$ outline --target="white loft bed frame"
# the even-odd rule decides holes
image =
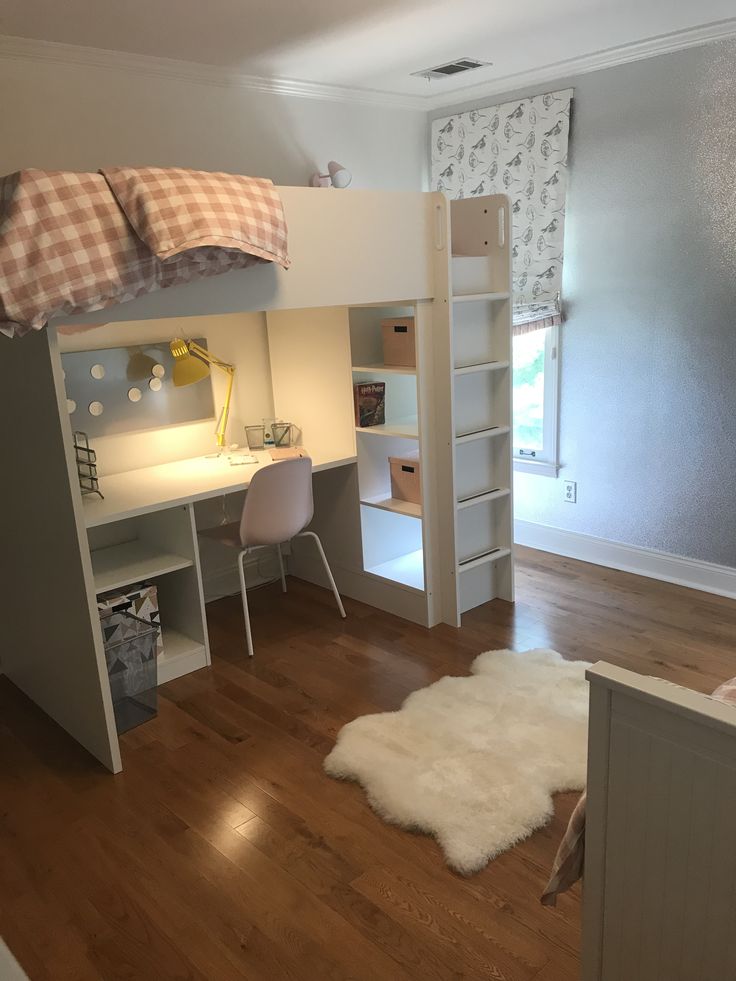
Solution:
[[[4,448],[4,583],[0,603],[4,633],[0,655],[3,670],[16,685],[113,772],[121,768],[95,599],[97,591],[90,550],[110,544],[91,524],[78,488],[56,326],[66,323],[111,323],[253,312],[265,318],[270,352],[270,377],[276,414],[300,422],[308,450],[331,455],[335,467],[315,475],[315,520],[341,592],[428,626],[441,622],[459,626],[462,612],[496,597],[514,600],[511,475],[511,274],[508,200],[502,195],[451,203],[438,193],[349,192],[344,194],[305,188],[279,188],[289,228],[290,270],[261,265],[158,292],[91,314],[60,319],[45,330],[11,341],[0,337],[0,407],[9,425]],[[389,579],[366,567],[361,551],[370,550],[376,515],[402,520],[364,498],[363,480],[378,441],[389,451],[395,437],[355,430],[352,419],[351,366],[365,366],[363,320],[412,312],[417,322],[416,417],[413,432],[395,438],[412,438],[422,454],[423,503],[418,536],[423,581],[417,586]],[[183,597],[169,600],[175,613],[200,636],[200,653],[177,673],[210,663],[192,505],[155,527],[160,540],[175,534],[192,570]],[[322,583],[321,572],[296,548],[289,564],[293,574]],[[324,400],[306,407],[301,394],[304,376],[313,377]],[[335,446],[324,445],[327,426]]]
[[[600,663],[587,672],[591,684],[583,910],[583,981],[731,981],[736,973],[736,707],[668,683]]]

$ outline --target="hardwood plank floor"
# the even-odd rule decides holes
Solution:
[[[577,890],[562,898],[557,910],[540,907],[539,895],[576,795],[559,796],[553,823],[467,880],[448,871],[433,840],[387,826],[370,811],[359,787],[326,779],[320,766],[342,724],[362,713],[397,709],[408,693],[447,674],[464,674],[476,654],[493,648],[551,646],[570,658],[602,659],[706,691],[736,673],[736,602],[520,548],[515,606],[496,601],[468,614],[460,631],[443,626],[430,631],[347,600],[348,620],[339,621],[329,593],[291,579],[287,597],[275,586],[252,592],[255,660],[245,658],[239,597],[225,599],[208,607],[214,666],[161,687],[158,718],[121,738],[125,772],[112,779],[5,679],[0,679],[0,932],[33,981],[165,981],[169,979],[281,981],[388,981],[474,979],[505,981],[573,981],[578,971],[580,897]]]

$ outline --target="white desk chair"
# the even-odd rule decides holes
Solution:
[[[274,463],[255,472],[248,488],[240,521],[206,530],[199,533],[219,542],[239,549],[238,561],[248,654],[254,655],[246,589],[244,561],[250,549],[276,546],[279,562],[282,590],[287,591],[281,546],[297,537],[310,537],[314,539],[341,616],[345,618],[346,614],[319,537],[313,532],[303,530],[313,518],[312,473],[312,461],[307,456]]]

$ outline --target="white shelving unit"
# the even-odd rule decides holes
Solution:
[[[495,597],[513,601],[512,410],[511,356],[512,352],[510,227],[508,201],[504,196],[492,196],[479,203],[462,201],[451,203],[452,344],[454,353],[453,396],[455,423],[454,471],[455,477],[455,523],[459,614]],[[465,481],[474,486],[471,494],[464,490]]]
[[[511,271],[508,199],[502,195],[451,203],[446,230],[452,254],[443,249],[436,270],[437,283],[444,282],[431,304],[353,307],[349,310],[353,382],[386,381],[386,424],[355,430],[358,465],[357,492],[361,522],[363,572],[425,595],[430,623],[441,619],[459,624],[463,612],[494,598],[513,600],[512,403],[511,368]],[[417,368],[398,368],[382,363],[381,319],[415,316]],[[418,451],[422,464],[423,500],[427,507],[396,500],[391,494],[388,458]],[[434,494],[434,512],[427,504]]]
[[[162,684],[210,663],[199,562],[199,553],[192,505],[157,511],[88,528],[87,533],[96,596],[142,582],[152,582],[157,589],[163,644],[163,652],[157,660],[158,683]]]
[[[419,387],[422,381],[418,367],[387,366],[383,362],[381,320],[393,317],[414,317],[417,331],[421,331],[421,318],[417,316],[416,305],[377,307],[352,307],[349,312],[353,383],[384,381],[386,385],[386,424],[355,429],[358,461],[358,490],[360,503],[363,569],[374,577],[425,594],[425,540],[422,505],[393,498],[391,490],[389,457],[415,455],[422,459],[422,434],[419,416]]]
[[[448,392],[438,400],[442,413],[438,421],[447,441],[436,476],[442,482],[442,509],[451,512],[453,518],[441,527],[442,552],[449,560],[442,570],[443,618],[459,623],[464,612],[495,598],[513,601],[512,401],[511,276],[509,202],[504,195],[451,202],[447,234],[451,244],[451,254],[446,260],[447,291],[446,300],[450,314],[449,337],[437,341],[435,372],[438,386],[448,376]],[[435,315],[438,329],[442,319],[440,308]]]

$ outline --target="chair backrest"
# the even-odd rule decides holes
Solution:
[[[257,471],[252,478],[246,496],[240,524],[240,536],[243,547],[280,544],[288,541],[304,529],[313,517],[312,472],[312,461],[308,456],[276,462]]]

